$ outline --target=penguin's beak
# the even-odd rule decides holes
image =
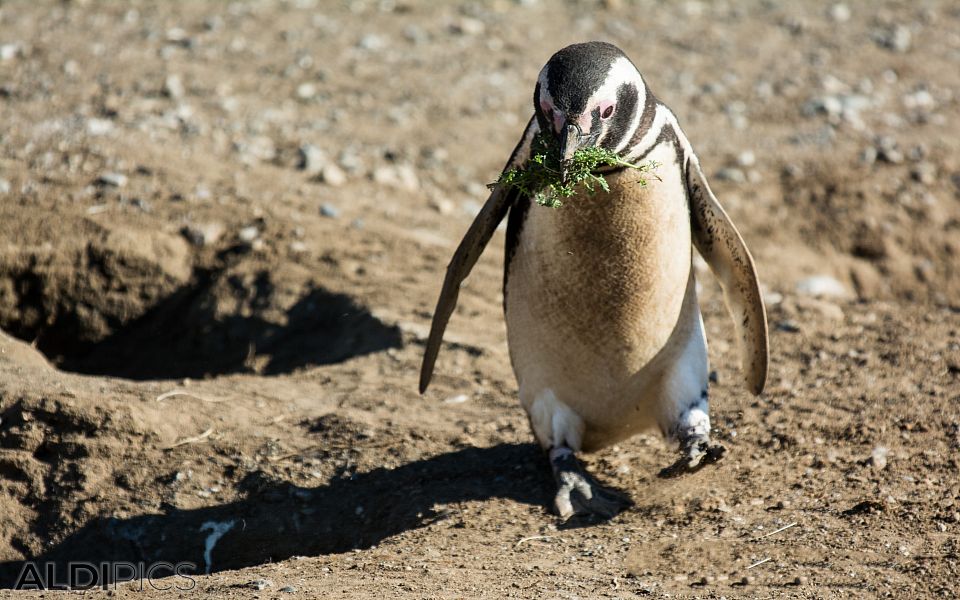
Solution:
[[[575,153],[579,148],[581,135],[577,126],[571,123],[566,125],[560,137],[560,165],[561,181],[566,182],[567,169]]]

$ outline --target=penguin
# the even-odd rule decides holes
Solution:
[[[547,453],[557,486],[554,504],[559,517],[611,518],[631,504],[626,494],[602,486],[577,460],[578,453],[594,451],[649,429],[658,430],[679,448],[680,458],[661,472],[664,477],[694,471],[721,458],[724,448],[711,442],[708,394],[709,372],[705,332],[697,297],[692,250],[695,246],[719,281],[736,330],[741,364],[748,390],[758,396],[765,386],[769,351],[766,314],[754,262],[740,234],[712,192],[699,162],[674,113],[653,94],[635,64],[615,45],[596,41],[571,45],[556,52],[540,71],[533,95],[534,113],[503,170],[522,169],[530,158],[535,136],[547,136],[565,166],[578,150],[595,146],[612,151],[629,163],[656,163],[655,178],[624,167],[601,169],[610,190],[581,191],[557,208],[542,207],[515,187],[496,184],[462,240],[448,266],[424,351],[419,387],[422,394],[430,382],[443,333],[456,304],[459,288],[503,219],[509,214],[506,232],[503,291],[509,353],[519,389],[519,399],[528,416],[534,436]]]

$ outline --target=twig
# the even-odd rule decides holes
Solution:
[[[523,544],[529,541],[540,540],[545,540],[554,539],[554,536],[536,535],[538,536],[533,536],[525,537],[520,540],[515,544],[515,548],[517,548]]]
[[[776,530],[755,538],[751,541],[757,541],[774,535],[791,528],[798,525],[798,522],[792,522]]]
[[[178,396],[185,396],[194,398],[204,402],[217,403],[225,402],[224,400],[204,397],[184,390],[173,390],[157,396],[156,402],[161,402],[170,398]]]
[[[200,434],[196,436],[185,438],[181,440],[176,442],[170,446],[166,447],[165,450],[169,450],[177,447],[189,444],[198,442],[203,440],[210,436],[214,431],[212,427],[206,430]]]
[[[750,565],[750,566],[746,567],[746,570],[749,570],[761,565],[772,560],[773,559],[768,557]]]

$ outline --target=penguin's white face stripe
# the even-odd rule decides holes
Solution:
[[[632,126],[623,139],[629,141],[638,122],[646,99],[646,86],[640,73],[629,59],[624,56],[615,60],[608,71],[603,85],[590,96],[584,114],[589,124],[591,112],[605,102],[611,103],[614,107],[614,113],[617,109],[616,104],[620,87],[624,85],[631,85],[635,87],[638,93],[638,100],[636,107],[640,110],[635,110]],[[588,133],[586,128],[583,133]]]
[[[647,108],[648,91],[643,77],[628,58],[622,56],[613,60],[604,76],[603,83],[590,94],[577,115],[565,115],[550,90],[550,64],[545,65],[538,76],[536,105],[546,124],[557,135],[568,122],[576,125],[582,137],[592,140],[593,144],[600,145],[619,153],[627,149],[637,133],[637,129],[644,120],[644,113]]]
[[[661,104],[657,104],[655,110],[655,115],[652,124],[639,140],[631,147],[625,159],[629,161],[636,160],[642,156],[656,144],[663,128],[669,124],[676,126],[676,120],[667,108]]]

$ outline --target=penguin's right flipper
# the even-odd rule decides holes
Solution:
[[[444,331],[457,302],[460,286],[469,274],[498,226],[505,216],[515,195],[500,185],[496,185],[460,243],[447,268],[446,274],[434,314],[424,354],[419,381],[419,390],[422,394],[429,384],[440,347]],[[538,131],[536,119],[532,118],[528,123],[523,135],[506,165],[504,171],[521,166],[528,160],[533,137]]]
[[[740,234],[712,192],[696,156],[691,154],[688,158],[687,177],[693,239],[696,248],[709,265],[720,282],[727,307],[732,316],[739,339],[742,366],[749,389],[755,396],[762,392],[766,380],[769,357],[768,325],[762,296],[753,260]]]

